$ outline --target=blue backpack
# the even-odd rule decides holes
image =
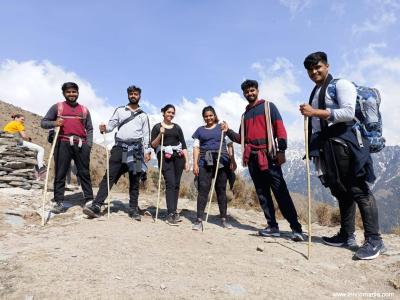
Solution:
[[[357,90],[357,97],[355,111],[355,123],[352,129],[355,131],[360,147],[363,147],[362,137],[368,139],[369,143],[369,153],[376,153],[382,150],[385,146],[386,141],[382,134],[382,118],[379,110],[381,99],[379,91],[374,88],[359,86],[353,83]],[[328,84],[327,92],[332,99],[336,102],[336,82],[340,79],[334,79]]]

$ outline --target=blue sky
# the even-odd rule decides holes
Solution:
[[[162,104],[171,103],[177,104],[177,120],[187,127],[186,135],[202,123],[200,112],[203,104],[212,104],[219,108],[219,113],[235,127],[245,102],[241,97],[240,84],[245,77],[260,80],[261,94],[276,103],[294,140],[300,138],[299,127],[302,120],[296,111],[299,103],[306,101],[312,85],[302,65],[305,55],[321,49],[328,53],[332,74],[380,88],[384,97],[383,109],[390,144],[400,144],[394,120],[400,118],[400,107],[396,98],[400,91],[397,86],[400,79],[400,36],[398,16],[400,9],[400,0],[352,1],[285,0],[277,1],[159,1],[70,1],[66,2],[48,1],[1,1],[0,8],[2,15],[0,22],[0,98],[41,114],[45,113],[48,106],[58,100],[60,83],[72,79],[80,83],[82,90],[80,101],[95,111],[95,121],[107,120],[113,108],[126,103],[126,87],[132,83],[141,86],[143,103],[155,121]]]

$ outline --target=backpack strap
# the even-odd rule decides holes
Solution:
[[[264,109],[266,124],[267,137],[268,149],[268,153],[273,159],[276,155],[276,147],[273,134],[273,129],[272,125],[270,109],[270,105],[269,101],[265,100],[264,105]]]
[[[63,108],[64,105],[63,102],[58,102],[57,105],[57,118],[61,116],[62,116],[63,110],[64,106]]]
[[[84,123],[87,118],[88,112],[88,110],[86,106],[79,104],[78,105],[81,109],[82,113],[82,117],[74,117],[72,118],[77,118],[81,119],[82,123]],[[57,118],[62,116],[62,115],[64,108],[65,102],[58,102],[57,105]],[[69,118],[67,117],[66,117],[64,118]]]
[[[244,117],[245,113],[243,113],[241,117],[240,135],[241,139],[241,152],[243,156],[244,154],[244,143],[245,127],[244,129],[245,124],[244,121]],[[242,160],[242,165],[243,163],[243,158]]]
[[[332,75],[330,74],[329,73],[325,81],[320,90],[318,98],[318,109],[326,109],[325,97],[326,91],[326,90],[329,84],[333,79]],[[310,146],[311,139],[312,133],[312,117],[308,117],[308,136],[309,148]],[[309,100],[309,105],[313,106],[312,105],[312,102],[314,98],[316,92],[319,86],[315,86],[312,91]],[[327,128],[328,127],[328,123],[326,120],[320,119],[320,122],[321,132]]]
[[[131,116],[126,119],[119,124],[118,129],[119,131],[121,127],[128,123],[132,120],[136,118],[136,116],[144,112],[140,109],[135,112],[131,112]]]
[[[150,123],[148,115],[147,114],[147,118],[148,134],[149,139],[148,142],[148,147],[151,147],[151,134]],[[160,125],[161,127],[161,122]]]
[[[325,81],[321,87],[318,98],[318,109],[326,110],[326,106],[325,97],[327,88],[329,84],[333,79],[332,75],[330,74],[328,74],[327,79],[326,77]],[[327,121],[320,118],[320,122],[321,132],[326,130],[328,127],[328,123]]]
[[[88,114],[88,110],[86,106],[79,104],[81,106],[82,112],[82,119],[84,120],[86,119]]]

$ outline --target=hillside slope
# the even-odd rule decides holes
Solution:
[[[140,223],[127,218],[127,194],[112,193],[113,206],[110,220],[106,216],[93,220],[85,219],[81,211],[81,194],[74,194],[67,197],[72,206],[66,213],[50,219],[45,228],[40,226],[40,219],[34,211],[40,206],[40,192],[28,192],[18,189],[11,189],[0,192],[0,298],[9,299],[325,299],[336,299],[339,294],[348,299],[361,299],[373,293],[384,293],[386,299],[400,298],[400,236],[383,235],[388,251],[374,261],[353,261],[350,250],[326,246],[321,243],[321,236],[335,233],[338,228],[323,227],[313,224],[313,239],[310,262],[306,259],[307,242],[296,243],[290,240],[288,223],[280,220],[280,226],[283,234],[281,238],[261,238],[255,232],[265,225],[265,220],[260,212],[228,208],[234,228],[229,231],[220,227],[215,204],[212,210],[210,220],[204,232],[191,231],[191,221],[195,215],[195,202],[180,198],[179,206],[183,220],[179,227],[173,227],[160,220],[155,223],[150,217],[144,217]],[[141,208],[148,207],[154,213],[156,197],[140,195]],[[358,239],[361,243],[362,233],[358,231]],[[161,214],[166,212],[163,204]]]

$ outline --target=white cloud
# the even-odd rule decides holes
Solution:
[[[204,122],[202,116],[202,109],[206,106],[210,105],[214,107],[220,121],[226,121],[233,130],[237,131],[239,127],[241,114],[243,113],[247,102],[241,98],[239,94],[230,91],[221,93],[219,96],[214,97],[211,103],[207,103],[204,99],[196,99],[192,101],[183,97],[181,102],[173,105],[176,107],[176,115],[174,119],[174,122],[180,125],[183,131],[186,140],[190,140],[193,133],[198,127],[204,125]],[[151,113],[149,115],[151,127],[162,120],[162,113]]]
[[[371,17],[366,19],[362,24],[354,24],[352,27],[352,34],[371,33],[378,33],[384,31],[388,27],[392,25],[397,23],[397,15],[400,8],[400,0],[378,0],[373,1],[367,1],[367,9],[373,12]]]
[[[41,115],[45,115],[51,105],[63,100],[61,89],[61,85],[65,82],[70,81],[76,82],[80,88],[79,102],[88,107],[91,114],[93,125],[97,128],[98,124],[107,120],[114,111],[114,107],[107,104],[105,99],[98,97],[95,92],[90,83],[80,77],[75,73],[66,71],[61,67],[55,65],[48,61],[39,62],[31,61],[18,62],[14,60],[8,60],[0,63],[0,99],[11,103],[24,109]],[[95,140],[101,142],[102,138],[99,135],[98,130],[95,130]]]
[[[380,53],[381,48],[385,48],[385,44],[370,44],[365,50],[357,51],[350,54],[351,58],[345,65],[341,73],[341,77],[349,78],[359,84],[378,88],[382,96],[381,110],[383,121],[383,134],[387,140],[387,145],[396,145],[400,144],[400,136],[398,133],[398,125],[397,123],[400,118],[400,102],[398,98],[400,94],[400,56],[386,56]]]
[[[288,8],[292,16],[294,16],[305,9],[305,8],[309,7],[312,2],[312,0],[279,0],[280,3],[287,8]]]

